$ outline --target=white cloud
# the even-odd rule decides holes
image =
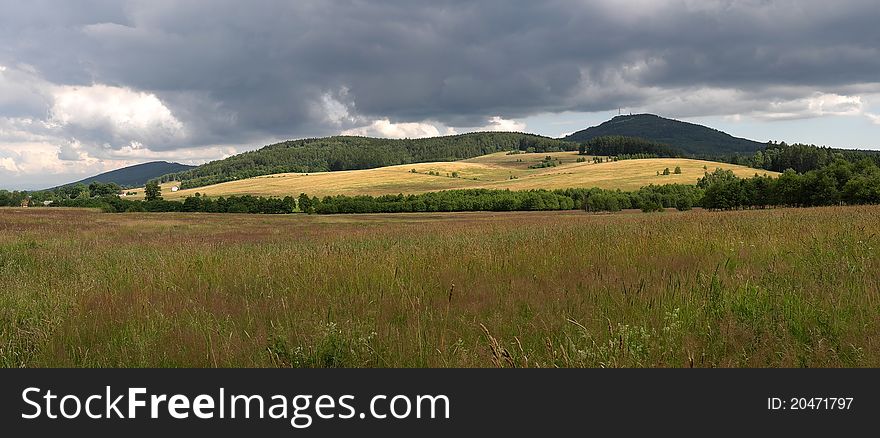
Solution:
[[[131,144],[114,150],[110,158],[114,160],[122,160],[134,162],[142,162],[146,160],[164,160],[195,164],[200,164],[208,161],[225,158],[240,152],[235,146],[225,145],[210,146],[164,151],[154,151],[137,142],[132,142]]]
[[[60,161],[57,157],[58,147],[50,143],[36,142],[23,142],[10,144],[0,144],[0,156],[5,160],[12,160],[12,164],[7,163],[3,166],[6,171],[14,175],[35,174],[56,174],[70,171],[71,164]],[[76,167],[84,167],[95,164],[97,160],[77,162]]]
[[[438,126],[442,127],[445,134],[455,134],[455,131],[449,128],[429,123],[393,123],[386,119],[380,119],[374,121],[369,125],[346,130],[341,133],[345,135],[370,136],[376,137],[391,138],[416,138],[433,137],[441,135],[441,130]]]
[[[346,87],[342,87],[334,93],[326,92],[321,95],[320,100],[316,106],[320,116],[326,121],[336,126],[348,126],[360,124],[364,121],[355,114],[355,105],[353,101],[349,96],[349,89]]]
[[[81,143],[74,139],[74,140],[64,143],[59,146],[58,159],[64,161],[83,161],[88,159],[88,154],[82,147]]]
[[[752,91],[747,91],[730,88],[716,88],[706,87],[666,89],[642,89],[643,97],[651,103],[640,107],[624,108],[625,112],[647,112],[675,118],[722,116],[729,121],[740,121],[746,118],[763,121],[781,121],[816,118],[832,116],[867,116],[867,99],[878,94],[876,86],[867,84],[849,89],[829,91],[818,91],[804,87],[769,87]]]
[[[526,128],[526,123],[497,116],[492,116],[487,125],[472,127],[450,127],[438,122],[430,121],[399,123],[393,123],[387,118],[375,120],[368,125],[342,131],[342,135],[350,135],[389,138],[418,138],[433,137],[445,135],[454,135],[459,133],[483,131],[506,132],[523,132]]]
[[[822,93],[818,92],[809,97],[783,101],[770,102],[766,110],[755,112],[755,117],[771,120],[785,120],[820,117],[825,116],[850,116],[863,114],[863,104],[861,96],[851,96],[829,93]]]
[[[237,149],[231,145],[187,147],[188,134],[184,125],[156,94],[101,84],[82,86],[61,86],[48,82],[32,67],[17,65],[0,71],[0,188],[17,187],[42,188],[146,161],[159,159],[192,163],[199,163],[228,156],[237,153]],[[13,112],[3,115],[4,107]]]
[[[56,87],[54,91],[54,102],[50,112],[50,122],[63,127],[70,126],[87,131],[94,131],[109,134],[114,143],[128,144],[132,141],[163,144],[184,139],[186,135],[183,125],[162,102],[156,95],[127,88],[97,84],[85,87],[67,86]]]
[[[868,112],[866,112],[865,115],[870,121],[874,124],[880,125],[880,114],[876,114]]]
[[[526,124],[515,120],[505,119],[499,116],[494,116],[489,119],[489,124],[488,124],[477,129],[479,131],[517,132],[521,132],[526,130]]]
[[[10,157],[2,157],[0,160],[0,168],[8,172],[12,172],[17,173],[20,171],[18,166],[16,162]]]

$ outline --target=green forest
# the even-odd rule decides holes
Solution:
[[[840,149],[803,144],[788,144],[784,142],[770,142],[764,149],[749,156],[720,157],[726,162],[744,165],[755,168],[783,172],[790,169],[798,173],[805,173],[812,170],[817,170],[841,160],[851,163],[857,163],[863,160],[868,160],[876,165],[880,166],[880,151]]]
[[[603,136],[591,139],[579,145],[578,150],[581,155],[608,156],[623,157],[634,156],[658,158],[663,157],[680,157],[685,155],[682,151],[676,150],[667,144],[651,141],[636,137],[614,136]]]
[[[855,163],[839,158],[830,164],[804,173],[799,173],[790,168],[777,178],[757,175],[751,178],[737,178],[732,172],[719,169],[699,180],[697,186],[705,190],[700,204],[703,208],[724,210],[748,208],[764,208],[772,206],[801,207],[838,205],[875,204],[880,203],[880,168],[873,160],[863,159]]]

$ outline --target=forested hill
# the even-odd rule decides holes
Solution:
[[[80,184],[88,185],[94,182],[99,182],[107,184],[114,183],[123,187],[135,187],[142,186],[148,181],[166,174],[185,171],[196,167],[182,164],[162,161],[155,161],[131,166],[107,172],[75,182],[67,184],[61,187],[70,186]]]
[[[300,173],[365,169],[412,163],[438,161],[455,161],[507,150],[518,150],[538,152],[577,150],[577,144],[530,134],[503,132],[481,132],[449,136],[419,139],[384,139],[364,137],[343,136],[287,141],[205,164],[183,172],[171,173],[158,178],[160,182],[181,181],[181,188],[194,188],[229,181],[270,174],[296,172]]]
[[[714,156],[734,154],[739,153],[750,154],[764,148],[766,144],[746,139],[734,137],[721,131],[704,126],[661,117],[650,114],[639,114],[618,116],[597,126],[576,132],[563,139],[574,142],[586,142],[598,137],[611,136],[617,136],[636,137],[668,145],[687,154],[695,156]]]

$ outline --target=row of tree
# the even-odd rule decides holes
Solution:
[[[309,210],[319,214],[362,213],[436,212],[485,211],[559,210],[569,210],[575,208],[575,203],[571,198],[558,193],[542,190],[518,191],[475,189],[468,189],[409,195],[359,196],[336,196],[314,199]]]
[[[751,167],[779,172],[791,169],[798,173],[803,173],[820,169],[833,163],[838,160],[842,160],[852,163],[857,163],[866,159],[880,166],[880,151],[839,149],[805,144],[788,144],[784,142],[769,142],[765,149],[756,152],[752,155],[708,156],[707,158]]]
[[[67,199],[51,205],[63,207],[99,208],[106,212],[190,212],[223,213],[285,214],[297,212],[324,214],[489,211],[539,211],[556,210],[619,211],[625,209],[641,209],[645,211],[658,211],[668,208],[687,210],[699,202],[703,190],[691,185],[670,184],[661,186],[650,185],[633,192],[593,188],[589,189],[536,190],[522,191],[478,189],[456,190],[407,195],[361,196],[329,196],[322,198],[302,194],[298,197],[272,198],[249,196],[239,196],[212,198],[201,196],[188,197],[183,202],[163,200],[160,196],[147,200],[132,200],[113,196]]]
[[[496,190],[482,189],[456,190],[409,195],[361,196],[334,196],[321,199],[301,195],[299,202],[301,211],[323,214],[356,213],[439,212],[478,211],[574,210],[579,209],[590,211],[619,211],[625,209],[641,209],[645,211],[659,211],[665,208],[691,209],[700,199],[702,190],[692,185],[671,184],[662,186],[651,185],[634,192],[627,192],[594,188],[588,189],[535,190],[523,191]]]
[[[0,207],[20,206],[22,202],[26,200],[29,196],[27,192],[0,190]]]
[[[636,137],[616,136],[604,136],[597,137],[579,145],[578,150],[581,155],[616,156],[621,156],[634,157],[638,156],[647,158],[666,157],[677,157],[682,155],[681,152],[666,144],[651,141]]]
[[[24,191],[14,191],[0,190],[0,206],[20,206],[23,201],[27,200],[29,204],[35,206],[44,204],[44,202],[53,203],[74,199],[87,199],[99,197],[116,196],[122,192],[122,188],[117,184],[113,183],[106,184],[98,182],[93,182],[87,185],[81,183],[45,190],[28,192]]]
[[[777,178],[755,175],[754,177],[742,179],[737,177],[730,171],[718,169],[700,179],[697,185],[705,191],[699,205],[705,208],[716,209],[765,208],[771,206],[805,207],[810,206],[873,204],[880,204],[880,168],[872,160],[864,159],[855,163],[837,158],[832,164],[800,174],[790,168]]]
[[[211,198],[199,196],[189,197],[182,202],[164,200],[160,198],[147,201],[125,199],[113,196],[97,198],[64,200],[58,203],[53,203],[52,206],[87,208],[99,208],[106,212],[116,213],[131,212],[193,212],[216,213],[283,214],[288,214],[297,211],[297,203],[295,198],[289,196],[284,198],[270,198],[246,195],[238,196]]]

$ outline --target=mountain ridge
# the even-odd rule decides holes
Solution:
[[[195,168],[198,166],[186,165],[174,162],[162,161],[153,161],[125,167],[106,172],[77,181],[57,186],[49,190],[80,184],[88,185],[93,182],[99,182],[107,184],[111,183],[115,183],[123,187],[137,187],[145,185],[148,181],[166,174],[179,172]]]
[[[601,124],[558,139],[523,132],[479,132],[415,139],[390,139],[355,136],[336,136],[285,141],[204,164],[196,168],[167,174],[157,178],[158,182],[181,181],[181,188],[192,188],[264,175],[282,173],[301,173],[364,169],[432,161],[455,161],[507,150],[546,152],[577,149],[577,143],[583,143],[597,137],[608,136],[636,137],[670,146],[678,155],[697,158],[713,158],[741,154],[751,154],[764,148],[765,144],[731,135],[709,127],[648,114],[615,117]]]
[[[598,137],[609,136],[618,136],[635,137],[666,144],[687,154],[695,156],[704,156],[738,154],[751,154],[764,148],[767,144],[751,140],[733,136],[723,131],[702,125],[663,117],[653,114],[635,114],[633,115],[619,115],[599,125],[590,127],[563,137],[562,140],[583,143]]]
[[[199,187],[219,183],[278,173],[307,173],[350,170],[358,170],[435,161],[455,161],[505,151],[518,150],[535,152],[572,151],[577,149],[577,144],[534,134],[510,132],[477,132],[456,135],[414,139],[394,139],[351,136],[338,136],[284,141],[208,163],[193,169],[161,176],[158,182],[180,181],[182,189]]]

